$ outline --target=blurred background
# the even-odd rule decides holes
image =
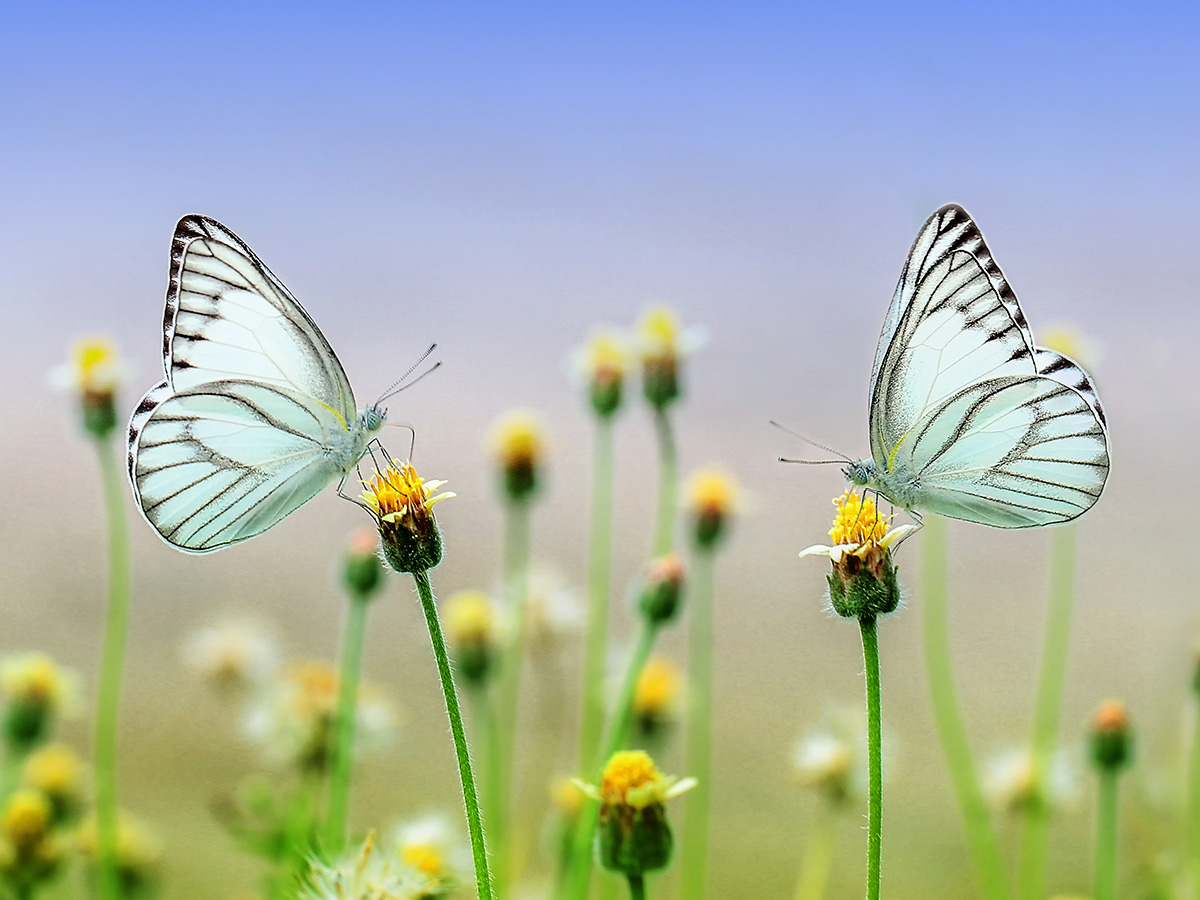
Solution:
[[[1089,711],[1109,695],[1127,700],[1139,735],[1130,824],[1181,763],[1200,608],[1187,563],[1200,422],[1191,372],[1200,313],[1194,268],[1200,224],[1200,121],[1195,8],[1182,4],[935,4],[919,9],[881,4],[231,4],[10,5],[0,17],[0,324],[6,490],[0,527],[1,651],[41,648],[81,672],[90,699],[103,622],[104,544],[96,463],[67,400],[50,392],[47,375],[77,337],[102,333],[117,340],[132,370],[125,407],[160,377],[161,317],[171,231],[183,213],[206,213],[243,236],[319,322],[366,404],[437,340],[443,369],[390,404],[390,418],[416,428],[416,463],[460,495],[439,509],[448,551],[434,582],[441,592],[496,583],[502,522],[486,431],[510,407],[534,408],[552,433],[549,487],[533,518],[534,560],[583,589],[591,423],[569,357],[597,322],[628,326],[649,303],[668,303],[709,337],[687,364],[687,398],[677,417],[684,471],[719,462],[747,488],[746,510],[719,565],[713,897],[789,897],[812,803],[790,779],[791,746],[827,709],[861,702],[862,667],[857,629],[824,609],[824,564],[795,554],[824,538],[841,479],[836,470],[777,464],[812,451],[767,423],[773,418],[856,457],[867,453],[866,393],[878,330],[915,230],[938,205],[957,201],[974,214],[1037,333],[1068,322],[1087,335],[1111,427],[1114,469],[1100,504],[1080,522],[1078,597],[1062,722],[1064,742],[1079,749]],[[122,801],[152,823],[167,852],[164,898],[228,898],[255,881],[257,866],[236,853],[207,810],[213,797],[262,765],[235,720],[183,666],[180,647],[199,625],[246,612],[271,622],[293,655],[333,657],[344,607],[335,578],[345,538],[368,518],[329,490],[264,537],[209,557],[186,557],[160,542],[130,508],[135,587],[122,726]],[[1026,739],[1041,638],[1048,535],[952,525],[952,610],[959,689],[980,758]],[[892,897],[969,897],[974,889],[955,805],[934,737],[922,665],[915,542],[899,553],[908,605],[882,623],[885,723],[893,744],[885,834],[885,888]],[[361,768],[352,820],[362,830],[432,806],[456,807],[455,772],[426,635],[409,582],[399,578],[372,610],[365,670],[407,710],[399,742]],[[633,584],[649,546],[656,472],[650,415],[635,402],[618,421],[616,586]],[[1051,892],[1086,889],[1090,824],[1087,801],[1055,821]],[[853,817],[845,823],[831,897],[861,892],[863,834]],[[572,667],[560,722],[576,722]],[[630,634],[627,604],[619,600],[618,638]],[[681,634],[669,634],[665,649],[683,659]],[[528,740],[553,725],[542,708]],[[542,803],[538,774],[524,793]],[[86,720],[71,732],[86,747]]]

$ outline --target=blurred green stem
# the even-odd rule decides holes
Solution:
[[[804,858],[794,900],[822,900],[827,887],[832,865],[836,822],[835,809],[832,801],[823,796],[819,800],[810,830],[808,847]]]
[[[881,731],[881,685],[877,625],[877,619],[872,616],[864,616],[859,620],[863,646],[868,732],[868,758],[869,778],[867,900],[879,900],[881,885],[882,772]]]
[[[946,525],[940,517],[927,515],[922,530],[922,596],[925,661],[938,733],[953,786],[963,815],[968,845],[985,900],[1008,900],[1010,894],[1004,871],[1003,856],[977,778],[956,694],[951,656],[948,616]]]
[[[498,718],[497,764],[501,776],[496,781],[496,821],[491,823],[496,883],[504,889],[508,889],[509,869],[511,860],[514,786],[517,776],[515,763],[516,743],[519,732],[520,683],[524,664],[527,617],[528,573],[530,546],[530,508],[527,500],[508,501],[504,556],[504,587],[512,626],[511,639],[500,668],[496,714]]]
[[[583,669],[583,711],[578,750],[578,772],[590,772],[596,763],[604,716],[605,670],[608,642],[613,501],[613,429],[611,416],[597,416],[595,439],[591,533],[590,537],[587,627]]]
[[[628,878],[631,900],[645,900],[646,896],[644,877],[639,875],[630,875]]]
[[[1200,878],[1200,702],[1194,712],[1193,732],[1189,763],[1187,808],[1186,817],[1186,840],[1185,855],[1188,860],[1193,879]]]
[[[446,705],[454,743],[469,831],[477,885],[478,900],[494,900],[491,875],[478,794],[451,664],[432,589],[427,572],[414,572],[413,577],[417,587],[430,636]]]
[[[1116,884],[1117,826],[1117,805],[1118,771],[1114,766],[1099,771],[1097,813],[1097,824],[1094,866],[1093,900],[1114,900]]]
[[[123,506],[124,490],[123,480],[117,458],[109,441],[97,437],[96,444],[102,477],[109,539],[108,601],[94,738],[95,794],[98,848],[98,881],[100,896],[106,900],[118,900],[121,893],[118,865],[117,748],[120,692],[128,624],[130,593],[130,561],[128,535]]]
[[[678,458],[673,429],[666,408],[655,409],[655,420],[660,456],[658,501],[652,559],[671,553],[674,543],[678,485]]]
[[[628,741],[632,726],[633,703],[637,682],[654,645],[660,626],[644,620],[638,641],[630,660],[610,725],[609,736],[601,759],[592,773],[593,783],[599,785],[602,779],[603,769],[612,755],[624,747]],[[576,900],[583,900],[587,896],[592,866],[592,846],[599,815],[599,803],[587,798],[579,815],[572,853],[570,891],[567,896]]]
[[[326,827],[326,849],[336,855],[345,845],[357,710],[358,687],[360,678],[367,610],[370,600],[369,595],[351,593],[343,640],[339,681],[339,701],[336,721],[337,725]]]
[[[302,773],[283,825],[283,843],[278,860],[279,865],[270,880],[269,895],[275,900],[289,900],[295,896],[296,883],[313,849],[312,839],[317,809],[317,800],[322,780],[319,770],[313,769]]]
[[[697,548],[694,559],[692,581],[689,593],[690,655],[688,674],[690,699],[687,732],[685,774],[697,778],[697,785],[688,798],[681,842],[681,896],[693,900],[702,900],[706,895],[711,804],[713,668],[714,642],[714,548]]]
[[[1034,791],[1033,802],[1026,804],[1018,858],[1017,897],[1021,900],[1039,900],[1043,897],[1048,846],[1048,829],[1051,810],[1047,790],[1047,780],[1056,741],[1067,664],[1074,590],[1076,535],[1075,526],[1068,524],[1051,530],[1049,599],[1039,681],[1037,691],[1031,743]]]

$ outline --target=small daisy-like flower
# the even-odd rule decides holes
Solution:
[[[442,540],[431,508],[438,503],[455,496],[453,492],[437,493],[445,481],[422,479],[411,464],[392,460],[393,464],[364,484],[362,499],[365,505],[375,516],[385,559],[394,570],[401,573],[424,572],[437,566],[442,557]]]
[[[1128,711],[1124,703],[1116,699],[1109,699],[1100,705],[1093,716],[1091,731],[1091,755],[1093,763],[1102,770],[1115,770],[1127,765],[1132,755],[1132,735]]]
[[[379,846],[372,831],[361,846],[333,863],[312,860],[298,896],[300,900],[416,900],[424,896],[421,892],[429,881],[419,873],[406,866],[384,847]]]
[[[231,693],[259,686],[266,682],[277,670],[279,661],[278,647],[274,639],[257,623],[250,621],[234,621],[230,620],[202,627],[190,636],[184,647],[184,659],[203,679],[222,692]]]
[[[450,595],[445,604],[445,628],[457,672],[472,684],[482,685],[493,671],[500,647],[499,631],[495,603],[489,594],[477,590],[463,590]]]
[[[117,868],[122,897],[135,897],[149,890],[157,882],[162,863],[162,850],[157,839],[143,822],[120,810],[117,825]],[[99,850],[95,817],[91,816],[80,828],[77,834],[77,845],[85,857],[93,864],[97,862]]]
[[[28,860],[38,855],[43,844],[49,839],[52,820],[52,807],[49,799],[42,792],[29,788],[16,790],[6,803],[0,816],[0,837],[19,860]]]
[[[28,756],[23,767],[21,781],[23,785],[42,794],[51,804],[53,822],[58,823],[73,817],[82,806],[84,799],[84,766],[78,754],[70,747],[64,744],[50,744],[39,748]]]
[[[513,410],[502,416],[493,427],[491,433],[491,442],[495,456],[499,464],[505,496],[513,502],[523,502],[532,498],[539,486],[540,474],[546,452],[546,430],[540,418],[529,410]]]
[[[884,518],[880,516],[871,497],[848,490],[833,501],[838,510],[829,535],[835,543],[831,546],[812,546],[800,552],[799,556],[822,555],[830,557],[833,569],[828,581],[832,606],[839,615],[853,618],[872,617],[892,611],[899,605],[900,591],[890,551],[917,529],[912,524],[891,528],[891,517]]]
[[[61,668],[47,655],[38,651],[7,656],[0,660],[0,689],[4,696],[3,727],[5,739],[11,746],[23,752],[45,739],[54,720],[70,706],[76,692],[76,680],[73,674]]]
[[[693,778],[679,779],[663,775],[644,751],[633,750],[615,752],[605,767],[599,788],[580,782],[581,790],[600,802],[600,826],[597,838],[601,863],[609,870],[635,876],[664,868],[669,863],[673,848],[673,837],[666,817],[665,802],[693,788],[697,781]]]
[[[426,879],[423,892],[418,895],[422,900],[443,897],[453,892],[462,881],[463,874],[470,871],[471,859],[466,837],[445,814],[435,812],[402,824],[396,828],[392,842],[397,856],[403,865]]]
[[[323,662],[298,662],[291,664],[250,710],[246,722],[246,731],[264,746],[269,755],[281,761],[307,771],[324,771],[329,764],[333,748],[340,687],[339,675],[334,666]],[[394,731],[396,715],[392,707],[373,685],[359,684],[356,719],[356,749],[384,744]]]
[[[678,667],[663,657],[652,656],[642,668],[635,687],[633,705],[635,724],[643,735],[652,736],[660,732],[670,723],[677,713],[683,686],[683,679]]]
[[[1007,749],[995,755],[984,764],[982,781],[985,792],[995,805],[1011,813],[1019,813],[1043,803],[1052,811],[1071,806],[1079,797],[1079,770],[1067,752],[1058,749],[1051,757],[1047,769],[1039,779],[1033,752],[1029,747],[1017,747]]]
[[[649,308],[642,316],[636,326],[637,349],[642,362],[644,395],[654,409],[661,411],[679,398],[682,394],[679,371],[681,359],[703,343],[699,333],[696,329],[683,330],[674,311],[664,306]]]
[[[577,367],[585,377],[589,388],[591,405],[600,417],[610,417],[618,410],[622,399],[624,381],[633,359],[628,339],[615,331],[606,329],[596,331],[577,355]]]
[[[702,548],[713,548],[726,533],[728,520],[737,507],[739,490],[736,481],[726,473],[716,468],[708,468],[695,473],[689,484],[687,492],[687,505],[692,517],[696,544]]]
[[[801,785],[819,791],[834,803],[842,803],[864,794],[868,783],[866,748],[866,721],[860,709],[838,709],[827,713],[821,726],[806,733],[795,745],[792,757],[793,772]]]
[[[51,372],[51,382],[55,387],[76,394],[80,400],[85,430],[97,437],[104,437],[112,433],[118,423],[115,405],[115,394],[125,376],[125,370],[115,345],[107,339],[94,337],[80,340],[73,345],[69,360]]]

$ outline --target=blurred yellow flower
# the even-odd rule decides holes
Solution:
[[[84,769],[82,761],[74,749],[64,744],[50,744],[38,748],[26,759],[22,772],[22,783],[44,795],[52,804],[56,820],[80,807],[82,802],[84,785],[83,781]]]
[[[649,659],[643,667],[635,687],[634,700],[634,715],[643,731],[654,731],[672,717],[679,703],[683,680],[677,667],[665,658],[654,656]]]

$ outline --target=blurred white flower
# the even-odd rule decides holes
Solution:
[[[204,626],[196,631],[186,640],[183,652],[186,663],[218,690],[229,692],[261,686],[278,670],[279,652],[277,643],[258,622],[230,620]]]
[[[414,878],[423,877],[427,880],[421,898],[437,898],[447,896],[466,880],[473,866],[467,837],[463,825],[441,812],[432,812],[398,825],[394,830],[391,843],[397,857],[405,868],[412,871]]]
[[[833,802],[843,802],[865,795],[868,783],[867,736],[865,713],[860,709],[845,708],[826,713],[823,724],[805,734],[795,745],[792,756],[793,772],[800,783],[823,793]]]
[[[361,847],[331,864],[314,860],[300,889],[299,900],[418,900],[431,895],[424,893],[429,881],[402,862],[385,847],[377,846],[374,833],[370,833]]]
[[[1071,806],[1078,800],[1080,789],[1080,767],[1065,750],[1058,749],[1052,756],[1039,794],[1032,750],[1026,747],[1012,747],[1001,751],[989,758],[984,766],[982,782],[986,793],[993,803],[1010,812],[1020,812],[1039,799],[1050,804],[1050,810],[1056,810]]]

